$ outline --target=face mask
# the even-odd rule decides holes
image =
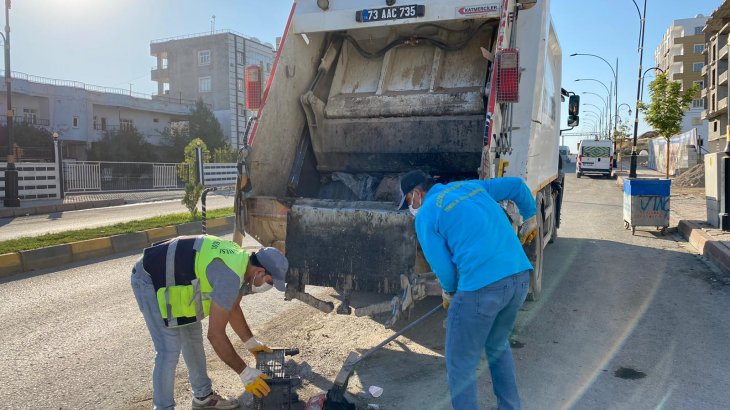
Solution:
[[[415,199],[415,193],[414,191],[411,202],[409,205],[409,211],[414,218],[416,217],[418,212],[420,208],[413,208],[413,203]]]
[[[256,286],[252,284],[251,287],[251,291],[254,293],[262,293],[267,291],[273,288],[273,285],[266,282],[260,286]]]
[[[268,283],[264,281],[262,285],[258,286],[255,285],[255,281],[256,277],[251,282],[251,291],[254,293],[262,293],[267,291],[273,288],[273,285]]]

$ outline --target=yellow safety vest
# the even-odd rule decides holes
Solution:
[[[211,302],[210,295],[213,289],[206,275],[207,266],[218,259],[239,276],[239,287],[243,285],[244,276],[249,260],[249,255],[235,243],[211,235],[201,235],[188,237],[179,237],[146,249],[143,261],[145,268],[152,278],[161,314],[168,328],[198,322],[209,315]]]

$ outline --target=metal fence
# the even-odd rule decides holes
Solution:
[[[183,189],[185,182],[179,176],[188,175],[187,164],[153,163],[115,162],[91,161],[64,161],[63,171],[64,175],[64,188],[66,193],[85,192],[114,192]]]

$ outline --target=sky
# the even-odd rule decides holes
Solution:
[[[144,93],[156,93],[156,84],[150,80],[150,71],[155,62],[149,53],[150,40],[210,31],[213,14],[216,29],[231,29],[273,44],[283,32],[291,5],[291,0],[39,0],[13,0],[10,17],[11,29],[11,70],[39,76],[84,82],[89,84],[128,89]],[[634,111],[637,90],[639,17],[632,0],[551,0],[551,11],[563,52],[563,87],[570,91],[606,94],[604,87],[594,82],[573,82],[578,78],[596,78],[608,85],[613,76],[606,63],[591,57],[568,57],[573,53],[598,54],[613,64],[619,59],[618,103],[628,103]],[[644,69],[654,66],[653,53],[673,20],[693,17],[698,14],[710,15],[723,0],[648,0],[644,60]],[[597,96],[581,95],[583,102],[602,106]],[[619,110],[623,119],[632,123],[625,107]],[[566,144],[574,148],[578,138],[566,138]],[[562,107],[564,128],[568,103]],[[640,133],[649,129],[642,120],[639,127]]]

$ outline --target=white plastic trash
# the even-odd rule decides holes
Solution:
[[[368,390],[371,395],[376,398],[380,397],[384,391],[382,387],[376,386],[372,385],[374,386],[370,386]]]

